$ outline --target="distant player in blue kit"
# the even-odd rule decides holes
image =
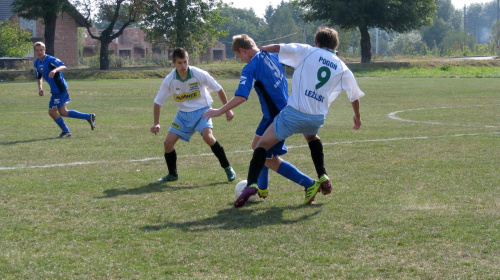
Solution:
[[[87,120],[90,124],[92,131],[95,127],[95,114],[82,113],[74,110],[67,111],[66,104],[70,102],[70,98],[68,92],[68,86],[63,76],[62,71],[66,70],[65,64],[57,58],[46,54],[45,44],[41,42],[36,42],[34,45],[34,51],[36,58],[34,62],[34,66],[36,70],[36,76],[38,84],[39,94],[40,96],[44,96],[44,92],[42,88],[44,78],[49,85],[51,94],[48,113],[61,129],[62,131],[58,138],[66,138],[71,136],[71,132],[65,123],[62,117],[66,117]]]
[[[278,54],[280,62],[295,68],[292,80],[292,90],[287,106],[276,116],[272,125],[267,129],[258,142],[251,160],[247,180],[247,185],[240,196],[235,200],[235,207],[242,207],[250,197],[257,193],[259,175],[266,162],[267,153],[275,144],[297,133],[302,133],[308,140],[316,137],[319,130],[323,125],[330,105],[343,90],[345,90],[351,102],[354,113],[354,124],[353,129],[357,130],[361,125],[359,106],[359,99],[365,94],[360,90],[352,73],[344,63],[335,55],[335,50],[338,45],[338,33],[333,29],[326,27],[320,27],[315,36],[316,48],[303,44],[276,44],[261,47],[261,50]],[[305,195],[305,204],[311,203],[320,188],[307,188]],[[323,153],[323,148],[320,140],[316,140],[313,147],[309,142],[312,154],[314,149]]]
[[[211,96],[211,92],[217,92],[219,98],[223,104],[227,104],[227,98],[223,89],[207,71],[188,65],[189,57],[188,52],[182,48],[176,48],[172,54],[173,63],[176,68],[166,76],[161,85],[154,102],[154,123],[150,131],[156,135],[160,130],[160,120],[161,108],[167,97],[172,97],[178,109],[175,117],[169,129],[164,142],[164,155],[169,173],[156,181],[161,182],[170,182],[178,180],[177,163],[177,154],[175,148],[176,142],[180,139],[189,142],[193,134],[197,131],[199,132],[206,144],[210,146],[213,153],[218,159],[221,166],[225,171],[228,181],[232,181],[236,179],[236,175],[227,158],[223,148],[213,135],[212,131],[213,127],[212,121],[202,118],[203,113],[210,108],[213,101]],[[226,113],[226,120],[229,121],[235,116],[231,110]]]
[[[288,101],[288,86],[283,66],[280,63],[276,54],[260,51],[252,38],[245,34],[233,36],[232,50],[242,61],[247,63],[242,70],[239,85],[235,92],[235,96],[226,104],[218,109],[212,109],[207,111],[203,116],[208,118],[217,117],[246,101],[249,97],[252,88],[254,88],[260,101],[263,116],[256,130],[254,138],[252,142],[252,149],[256,148],[257,144],[266,130],[272,123],[274,119],[286,105]],[[304,174],[293,165],[279,157],[287,153],[287,149],[284,139],[275,143],[266,151],[265,158],[265,166],[260,171],[254,194],[258,193],[259,197],[266,198],[268,195],[268,174],[269,168],[307,189],[320,187],[320,183]]]

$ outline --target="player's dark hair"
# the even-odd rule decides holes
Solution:
[[[174,62],[177,58],[182,59],[189,59],[189,56],[187,51],[183,48],[176,48],[172,53],[172,59]]]
[[[327,48],[332,50],[336,49],[339,43],[339,39],[337,31],[331,28],[322,26],[324,27],[319,27],[316,33],[315,37],[315,41],[320,48]]]

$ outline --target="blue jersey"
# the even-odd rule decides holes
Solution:
[[[44,58],[41,62],[37,57],[34,62],[34,66],[36,70],[36,78],[41,79],[42,77],[46,80],[50,87],[52,93],[62,93],[66,92],[68,87],[66,82],[63,76],[62,72],[57,72],[52,79],[48,76],[51,71],[56,68],[60,66],[65,65],[62,61],[55,57],[46,54]]]
[[[247,99],[253,86],[258,95],[261,106],[262,112],[265,118],[273,119],[287,104],[288,98],[288,86],[284,69],[281,63],[279,62],[277,54],[260,51],[258,51],[243,69],[242,71],[239,85],[235,93],[235,96],[241,96]]]

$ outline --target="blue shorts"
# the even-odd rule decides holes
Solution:
[[[63,93],[52,93],[49,103],[49,109],[57,109],[62,107],[66,104],[70,102],[70,98],[68,93],[67,91]]]
[[[272,158],[273,156],[278,157],[276,156],[281,156],[287,153],[287,148],[284,139],[273,146],[267,153],[267,158]],[[273,121],[274,120],[264,117],[263,117],[256,130],[256,135],[261,137],[264,133],[266,129],[270,126]]]
[[[304,133],[311,135],[316,135],[319,131],[319,130],[323,125],[326,118],[325,115],[312,115],[301,112],[287,105],[275,118],[274,123],[274,129],[275,135],[278,140],[283,140],[293,135],[293,134]]]
[[[189,142],[191,138],[195,131],[197,131],[201,134],[203,129],[208,128],[213,128],[212,119],[208,120],[202,117],[205,111],[211,108],[209,107],[205,107],[200,109],[190,112],[177,111],[177,115],[175,117],[171,126],[168,131],[179,135],[182,140]]]

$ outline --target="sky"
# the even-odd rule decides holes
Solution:
[[[265,10],[267,6],[272,5],[275,9],[281,2],[281,0],[223,0],[223,2],[228,3],[233,2],[233,7],[238,8],[247,8],[245,9],[253,8],[257,16],[262,17],[264,16]],[[484,3],[491,2],[497,0],[452,0],[452,4],[454,5],[456,9],[462,9],[464,5],[469,5],[473,3]],[[285,0],[286,3],[289,0]]]

